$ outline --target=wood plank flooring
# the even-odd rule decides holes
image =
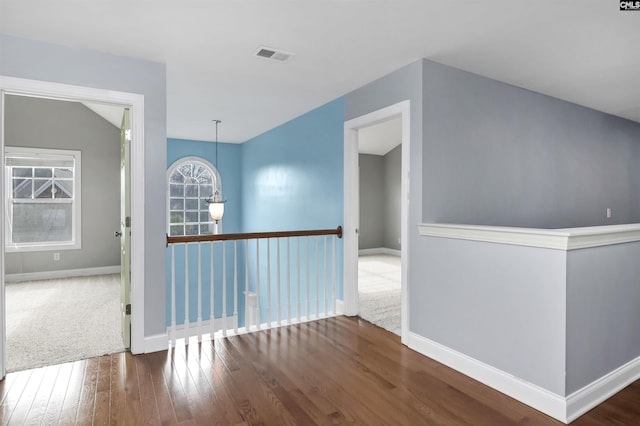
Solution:
[[[457,425],[552,425],[560,423],[506,396],[460,374],[401,345],[398,337],[357,318],[338,317],[320,321],[207,342],[178,346],[174,350],[136,356],[123,353],[9,374],[0,384],[0,420],[2,424],[189,425],[219,425],[255,424],[274,425],[352,424]],[[640,382],[636,382],[611,399],[574,422],[578,425],[640,424]]]

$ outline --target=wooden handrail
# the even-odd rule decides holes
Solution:
[[[219,241],[253,239],[276,238],[308,236],[335,235],[339,238],[342,238],[342,227],[340,225],[335,229],[307,230],[268,232],[222,234],[189,236],[166,236],[166,244],[183,243],[208,242]]]

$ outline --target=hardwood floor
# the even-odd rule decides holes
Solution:
[[[199,344],[181,345],[174,350],[136,356],[124,353],[9,374],[0,384],[0,419],[3,424],[107,424],[130,425],[147,424],[214,425],[253,424],[280,425],[341,424],[345,423],[368,424],[510,425],[515,424],[544,425],[560,423],[506,396],[464,376],[401,345],[398,337],[357,318],[340,317]],[[573,423],[577,425],[640,424],[640,382],[637,382]]]

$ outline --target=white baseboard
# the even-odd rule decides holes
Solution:
[[[151,353],[166,350],[169,348],[169,340],[168,333],[163,333],[144,337],[144,353]]]
[[[417,334],[408,332],[408,346],[414,350],[460,372],[564,423],[569,423],[576,419],[640,378],[640,357],[633,360],[566,397],[561,396],[470,357]]]
[[[623,389],[640,378],[640,356],[568,396],[567,399],[567,421],[571,422]]]
[[[440,344],[411,332],[408,332],[408,346],[422,354],[454,369],[509,396],[561,421],[566,423],[566,402],[565,398],[542,388],[513,376],[507,373]]]
[[[400,257],[401,255],[401,250],[399,250],[383,247],[378,247],[380,248],[360,249],[358,252],[359,255],[370,255],[383,254]]]
[[[121,269],[119,265],[117,266],[100,267],[50,271],[27,273],[7,274],[5,277],[5,282],[16,282],[51,279],[59,279],[85,276],[100,275],[120,273]]]

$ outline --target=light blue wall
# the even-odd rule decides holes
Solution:
[[[244,232],[263,231],[279,231],[304,229],[335,228],[343,222],[343,142],[344,100],[340,98],[250,140],[242,144],[242,168],[243,228]]]
[[[225,211],[224,232],[256,232],[336,228],[343,223],[343,138],[344,104],[342,99],[337,99],[240,145],[220,144],[219,149],[220,158],[218,164],[223,183],[223,192],[228,201]],[[336,240],[335,270],[331,253],[333,237],[322,238],[292,240],[289,247],[282,240],[280,249],[281,261],[280,279],[283,284],[289,279],[289,293],[283,289],[278,300],[277,290],[278,270],[276,266],[278,251],[277,240],[270,241],[268,252],[266,239],[260,241],[260,268],[258,268],[255,241],[249,244],[249,290],[257,291],[258,273],[260,282],[261,321],[276,320],[278,316],[277,305],[283,318],[289,310],[297,317],[298,299],[306,300],[308,294],[311,301],[308,309],[304,301],[300,307],[300,315],[314,314],[318,305],[321,312],[325,307],[325,291],[327,295],[329,310],[333,309],[334,276],[336,294],[342,296],[342,240]],[[214,145],[206,142],[170,139],[168,143],[167,167],[178,158],[195,155],[215,163]],[[184,321],[184,250],[179,248],[176,252],[176,314],[178,325]],[[197,249],[193,246],[189,252],[189,290],[190,322],[197,319]],[[240,290],[238,300],[239,325],[244,326],[244,247],[240,246],[238,267]],[[227,263],[227,306],[233,306],[233,285],[231,281],[232,257],[228,250]],[[221,280],[221,246],[217,247],[215,283]],[[202,296],[204,319],[209,316],[208,287]],[[209,287],[209,264],[202,273],[204,286]],[[216,298],[215,317],[222,316],[221,299]],[[299,282],[296,266],[298,262],[298,242],[300,246],[301,269]],[[167,296],[169,296],[171,279],[170,268],[167,268]],[[267,270],[267,254],[271,257],[270,275]],[[209,257],[209,250],[204,249],[202,255],[206,261]],[[266,309],[269,296],[273,307],[270,312]],[[170,306],[167,306],[167,325],[170,320]],[[214,293],[221,294],[221,286],[216,285]],[[287,268],[287,256],[292,266]]]
[[[146,183],[144,196],[146,216],[143,221],[145,229],[144,300],[144,335],[148,336],[165,332],[165,293],[162,289],[165,281],[165,200],[166,186],[152,183],[164,182],[166,171],[166,68],[164,64],[116,56],[96,51],[59,45],[7,36],[0,34],[0,75],[140,94],[144,95],[145,146],[144,161],[145,172],[144,177]]]
[[[243,232],[249,232],[324,229],[335,228],[343,223],[343,142],[344,100],[340,98],[250,140],[242,144],[242,176]],[[331,238],[327,238],[327,265],[325,274],[324,239],[320,238],[316,252],[315,239],[311,239],[308,253],[305,240],[301,241],[301,256],[304,264],[308,255],[311,262],[308,268],[302,266],[300,292],[306,298],[306,277],[309,272],[311,305],[309,311],[314,313],[317,293],[321,311],[324,305],[324,289],[330,294],[333,290],[332,278],[335,274],[338,298],[342,298],[342,240],[336,240],[336,271],[332,269],[333,261],[330,255]],[[266,242],[261,240],[261,283],[260,294],[261,300],[266,298]],[[250,249],[250,264],[251,289],[255,291],[257,269],[255,265],[255,249]],[[269,249],[273,260],[277,255],[277,248],[274,242]],[[297,255],[297,242],[291,246],[293,260]],[[275,283],[277,271],[272,267],[271,278]],[[293,298],[297,297],[297,283],[293,283]],[[318,290],[314,292],[316,273],[319,277]],[[271,299],[277,306],[277,294],[272,291]],[[267,312],[261,310],[261,320],[267,319]],[[302,316],[307,313],[306,306],[301,306]],[[287,296],[283,293],[280,298],[283,304]],[[297,275],[292,269],[291,274],[295,282]],[[283,263],[286,251],[282,246]],[[277,313],[271,313],[271,319],[275,318]],[[284,280],[286,267],[281,273]],[[326,276],[327,285],[322,284]],[[317,267],[315,261],[317,253],[318,259]]]
[[[242,178],[241,171],[241,144],[218,143],[218,167],[222,182],[223,197],[227,200],[224,216],[222,220],[223,229],[224,233],[233,233],[242,232],[242,208],[241,185]],[[196,156],[205,159],[214,165],[216,164],[215,151],[215,143],[191,140],[168,138],[167,143],[167,169],[178,159],[189,156]]]

